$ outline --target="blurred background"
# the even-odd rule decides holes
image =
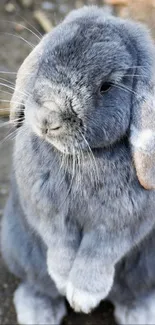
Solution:
[[[0,0],[0,219],[3,213],[3,209],[8,195],[10,178],[11,162],[11,157],[13,145],[14,130],[9,125],[7,126],[9,111],[9,104],[13,91],[17,71],[24,59],[30,52],[34,46],[38,43],[41,37],[59,23],[68,12],[73,9],[82,7],[84,5],[98,5],[104,8],[106,12],[125,18],[132,18],[140,21],[146,24],[149,28],[154,39],[155,37],[155,0],[64,0],[53,0],[49,1],[37,0]],[[0,324],[5,325],[12,325],[17,323],[12,302],[13,292],[17,286],[18,280],[8,273],[3,262],[0,257]],[[114,325],[113,314],[113,307],[108,302],[104,302],[90,315],[83,315],[75,314],[69,308],[69,314],[65,319],[63,325]]]

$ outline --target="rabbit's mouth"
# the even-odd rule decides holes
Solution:
[[[62,153],[68,155],[73,155],[78,154],[82,151],[86,151],[89,146],[88,142],[85,137],[84,130],[79,128],[72,130],[72,129],[68,127],[68,129],[64,127],[64,130],[58,126],[53,129],[54,128],[48,128],[48,129],[37,123],[34,123],[34,120],[32,124],[31,122],[31,130],[40,138],[49,143],[55,148]]]
[[[54,128],[50,128],[42,127],[36,123],[30,126],[35,134],[49,143],[59,151],[64,154],[71,155],[77,154],[82,151],[85,151],[89,145],[85,137],[83,128],[77,128],[76,130],[68,127],[68,130],[64,125],[64,127],[63,131],[59,126],[57,126],[53,129]]]
[[[63,154],[68,154],[72,155],[86,149],[87,145],[87,141],[85,138],[85,126],[81,118],[73,111],[69,112],[65,111],[60,113],[57,109],[50,109],[46,107],[38,107],[37,103],[31,100],[30,104],[28,101],[25,110],[25,123],[30,126],[31,129],[35,134],[49,143]],[[33,110],[29,109],[33,106]]]

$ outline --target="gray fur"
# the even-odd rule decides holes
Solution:
[[[2,231],[2,246],[4,257],[11,271],[20,277],[39,294],[46,295],[53,301],[60,296],[52,280],[53,279],[59,292],[67,297],[70,304],[76,311],[90,312],[101,300],[107,297],[114,303],[127,307],[152,291],[155,285],[154,277],[155,265],[153,254],[155,215],[155,191],[146,191],[140,184],[136,174],[129,137],[131,124],[137,123],[138,113],[146,92],[152,91],[154,52],[148,32],[138,24],[116,18],[104,16],[104,12],[96,7],[86,7],[70,14],[63,22],[44,38],[38,46],[25,61],[19,72],[15,93],[13,97],[11,118],[20,116],[21,107],[14,102],[20,99],[25,108],[25,117],[16,137],[14,155],[12,189],[3,220]],[[114,83],[112,88],[101,97],[99,91],[102,81]]]

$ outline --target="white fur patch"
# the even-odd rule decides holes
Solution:
[[[117,305],[115,311],[115,317],[118,324],[123,325],[155,325],[155,294],[152,295],[146,298],[142,301],[137,303],[138,304],[132,307],[128,307],[120,305]]]
[[[67,298],[72,308],[77,312],[90,313],[92,309],[94,309],[100,302],[103,298],[103,293],[91,294],[88,292],[80,290],[74,287],[70,281],[67,286]]]
[[[138,130],[134,127],[132,127],[132,130],[130,140],[133,146],[138,149],[146,151],[148,150],[149,151],[152,144],[155,139],[155,132],[150,129],[145,129],[141,131]]]
[[[60,324],[62,319],[66,314],[66,310],[64,302],[61,301],[59,308],[57,308],[57,310],[52,309],[52,304],[49,298],[46,299],[46,297],[38,295],[38,296],[34,293],[33,292],[29,286],[25,284],[21,284],[15,292],[14,297],[14,303],[17,314],[17,319],[19,324],[30,325],[35,325],[33,324],[40,325],[53,325],[57,324],[58,325]]]

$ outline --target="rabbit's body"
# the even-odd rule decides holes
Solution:
[[[80,234],[77,238],[81,240],[81,232],[90,231],[95,227],[102,225],[112,230],[113,224],[118,225],[118,230],[124,229],[133,218],[134,222],[133,225],[135,230],[136,222],[140,222],[148,213],[154,218],[151,212],[154,208],[155,193],[146,191],[138,182],[132,159],[127,137],[111,148],[105,149],[96,149],[93,151],[94,159],[90,153],[84,153],[80,162],[71,156],[62,161],[62,155],[49,144],[36,137],[27,127],[22,126],[17,136],[14,157],[15,174],[19,188],[23,208],[29,222],[38,232],[42,231],[40,223],[50,224],[51,229],[61,220],[64,224],[69,223],[73,224],[77,229]],[[44,218],[40,218],[43,212]]]
[[[16,139],[14,162],[15,173],[13,182],[11,198],[6,209],[6,214],[3,223],[3,234],[5,245],[5,258],[12,272],[26,280],[37,290],[57,301],[59,296],[51,279],[48,274],[46,264],[46,256],[47,248],[51,246],[52,252],[57,274],[61,271],[64,276],[69,274],[63,274],[63,267],[65,272],[65,258],[57,261],[58,252],[56,244],[63,235],[66,227],[71,236],[73,251],[77,252],[83,231],[91,233],[96,228],[98,229],[104,227],[106,231],[112,231],[113,238],[105,240],[102,250],[105,250],[105,261],[103,258],[103,264],[107,263],[110,246],[117,251],[121,249],[121,254],[128,246],[132,246],[137,234],[140,230],[142,219],[154,218],[155,204],[155,193],[146,191],[142,188],[137,179],[134,167],[131,162],[131,155],[128,142],[126,137],[112,149],[97,149],[94,153],[96,165],[91,161],[92,157],[88,155],[84,157],[80,167],[75,167],[82,169],[73,175],[72,162],[61,166],[61,155],[47,143],[42,141],[23,125]],[[155,261],[151,249],[155,237],[151,234],[139,247],[117,264],[115,279],[109,298],[116,304],[131,305],[155,286],[154,274],[155,270]],[[98,258],[101,262],[102,256],[97,255],[99,240],[92,238],[93,246],[91,253],[91,259],[95,258],[95,265]],[[125,228],[134,220],[130,229],[130,243],[126,242]],[[97,285],[97,278],[95,284],[91,283],[91,289]],[[60,316],[64,311],[60,303]],[[87,250],[83,255],[87,261]],[[61,224],[59,235],[56,230]],[[68,191],[72,179],[72,186],[68,194]],[[121,242],[118,237],[122,231]],[[113,178],[112,169],[117,177]],[[92,168],[92,164],[95,169],[93,174]],[[30,172],[29,165],[33,166]],[[83,187],[79,182],[80,177]],[[16,230],[10,232],[12,228]],[[85,278],[85,287],[87,283]],[[33,164],[31,160],[33,156]]]
[[[129,34],[134,34],[131,44],[125,37],[126,25],[123,21],[112,18],[102,18],[102,11],[96,8],[92,11],[88,8],[73,14],[54,32],[46,36],[20,71],[15,94],[11,103],[18,103],[11,111],[21,117],[23,108],[19,107],[19,93],[25,109],[25,119],[17,134],[14,153],[14,168],[12,190],[3,221],[2,230],[2,245],[4,256],[11,270],[26,282],[16,291],[15,300],[19,323],[59,323],[65,312],[64,302],[59,294],[65,295],[73,308],[77,311],[89,312],[103,299],[109,296],[116,306],[116,316],[121,324],[139,324],[146,321],[151,325],[154,319],[153,308],[155,304],[153,292],[155,264],[151,249],[154,241],[155,211],[155,192],[143,189],[138,180],[132,156],[131,144],[128,137],[131,120],[137,121],[137,111],[133,113],[133,105],[139,109],[139,102],[145,100],[143,88],[146,80],[145,88],[148,93],[151,86],[152,57],[146,62],[147,54],[152,52],[148,36],[148,46],[143,53],[135,36],[135,25],[128,23]],[[143,80],[135,79],[133,69],[138,67],[138,58],[141,58],[139,67],[144,74]],[[140,302],[149,294],[150,309],[145,310]],[[140,84],[141,88],[139,93],[128,90]],[[140,28],[136,38],[141,39],[144,31]],[[124,88],[120,88],[116,81],[121,80]],[[103,25],[105,34],[98,35]],[[91,70],[92,60],[96,62]],[[109,90],[113,84],[117,86]],[[26,66],[30,64],[28,72]]]

